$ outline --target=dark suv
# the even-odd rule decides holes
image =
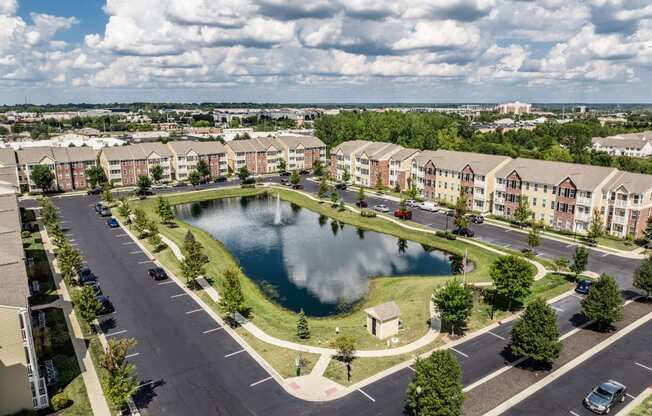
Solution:
[[[148,270],[149,277],[156,281],[160,280],[164,280],[168,278],[167,274],[163,268],[157,267],[156,268],[152,268]]]
[[[468,228],[458,228],[452,231],[453,234],[465,237],[472,237],[474,236],[474,232]]]
[[[78,279],[78,280],[80,284],[84,284],[97,281],[97,278],[92,272],[89,268],[84,268],[79,272]]]

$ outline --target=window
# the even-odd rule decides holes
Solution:
[[[546,193],[548,192],[548,188],[547,185],[544,185],[543,188],[543,192]]]
[[[545,198],[543,199],[542,200],[542,207],[545,208],[546,206],[546,202],[547,202]]]
[[[537,199],[538,198],[534,197],[532,199],[532,206],[536,206],[537,204]]]

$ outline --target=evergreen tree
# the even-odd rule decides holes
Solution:
[[[292,185],[296,185],[300,183],[301,179],[296,169],[292,171],[290,178],[290,182]]]
[[[182,274],[186,280],[187,286],[192,286],[197,278],[205,274],[205,266],[209,261],[208,256],[204,253],[203,246],[195,239],[193,234],[189,230],[184,240],[183,250],[184,252],[184,257],[180,264]]]
[[[455,207],[454,220],[454,224],[459,228],[464,228],[468,227],[468,218],[465,216],[468,210],[467,205],[467,199],[466,194],[462,189],[456,203]]]
[[[471,290],[462,285],[458,279],[454,278],[442,286],[434,292],[433,302],[439,312],[441,320],[450,325],[450,333],[455,334],[455,325],[459,324],[464,326],[470,314],[473,306],[473,297]]]
[[[576,277],[586,270],[586,267],[588,263],[588,259],[589,253],[585,247],[581,246],[576,246],[573,259],[573,262],[571,266],[571,270],[575,273]]]
[[[228,269],[224,274],[224,280],[223,291],[219,305],[220,310],[224,313],[231,316],[234,325],[236,321],[236,312],[243,312],[245,308],[245,300],[241,289],[240,280],[240,271],[236,268]]]
[[[646,292],[646,297],[649,297],[652,292],[652,255],[649,255],[643,262],[635,272],[634,275],[634,279],[633,283],[635,287]]]
[[[518,301],[523,299],[530,294],[531,286],[534,281],[534,273],[530,264],[525,260],[517,256],[510,255],[508,256],[503,256],[494,261],[490,268],[490,272],[497,294],[508,299],[508,310],[511,310],[513,301]]]
[[[339,196],[336,189],[333,189],[331,195],[331,201],[333,206],[336,206],[338,202],[339,198]]]
[[[328,187],[325,176],[324,178],[323,176],[320,181],[320,183],[318,191],[318,198],[323,200],[326,196],[328,192]]]
[[[596,208],[594,208],[587,236],[591,241],[596,242],[598,238],[602,237],[604,233],[604,220],[602,215],[600,211]]]
[[[596,282],[592,286],[587,296],[581,302],[583,314],[590,319],[595,321],[600,330],[605,330],[615,322],[622,319],[623,300],[622,296],[614,279],[610,276],[606,274],[602,274]]]
[[[413,379],[407,387],[405,413],[411,416],[461,416],[464,397],[461,380],[461,370],[458,361],[449,350],[436,350],[426,359],[418,358],[413,366],[415,370]]]
[[[545,364],[550,363],[559,356],[563,344],[559,341],[560,333],[556,320],[556,313],[550,308],[542,298],[537,298],[526,306],[525,311],[513,328],[512,333],[511,351],[515,355],[529,358],[536,363]]]
[[[174,214],[170,203],[168,199],[160,198],[158,202],[157,211],[161,222],[165,224],[169,224],[173,222],[174,218]]]
[[[519,196],[518,201],[518,205],[514,212],[514,217],[518,222],[521,226],[527,223],[527,222],[531,217],[532,213],[530,209],[527,197],[523,196]]]
[[[306,317],[304,312],[301,308],[299,315],[297,323],[297,336],[301,339],[309,339],[310,337],[310,331],[309,324]]]

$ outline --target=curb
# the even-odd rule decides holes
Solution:
[[[621,410],[615,416],[626,416],[630,414],[633,410],[650,396],[652,396],[652,387],[649,387],[642,392],[633,400],[629,403]]]

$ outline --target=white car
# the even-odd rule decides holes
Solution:
[[[389,208],[385,205],[379,204],[380,205],[376,205],[372,208],[376,211],[380,212],[385,213],[389,212]]]
[[[438,207],[436,203],[431,201],[423,201],[419,206],[420,209],[427,211],[433,212],[437,212],[438,211]]]
[[[417,201],[410,199],[405,201],[407,206],[410,207],[418,207],[420,205]]]

